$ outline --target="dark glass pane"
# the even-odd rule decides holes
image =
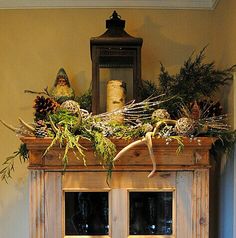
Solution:
[[[172,196],[173,198],[172,192],[130,192],[129,196],[130,212],[130,220],[129,229],[130,235],[172,235]]]
[[[109,227],[108,220],[108,192],[66,192],[65,195],[65,235],[107,235]]]

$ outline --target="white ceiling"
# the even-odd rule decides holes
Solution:
[[[39,8],[115,8],[113,7],[122,8],[149,8],[172,9],[200,9],[213,10],[219,0],[0,0],[0,9],[16,9]]]

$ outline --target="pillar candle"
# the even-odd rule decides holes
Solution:
[[[120,80],[109,80],[107,83],[107,111],[110,112],[120,109],[125,105],[126,91],[126,84]],[[119,114],[112,116],[112,120],[117,120],[115,121],[122,122],[123,120],[123,115]]]

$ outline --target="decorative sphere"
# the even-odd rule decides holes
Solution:
[[[194,125],[195,123],[193,119],[185,117],[178,119],[175,126],[175,129],[177,133],[185,135],[189,135],[193,134],[195,130],[195,126]]]
[[[166,109],[159,109],[155,110],[152,114],[152,120],[168,119],[170,119],[170,115]]]
[[[79,103],[73,100],[68,100],[66,101],[61,104],[61,108],[66,110],[72,114],[80,114],[80,107]]]
[[[153,126],[149,123],[145,123],[144,125],[143,123],[143,129],[145,133],[147,132],[151,132],[153,130]]]

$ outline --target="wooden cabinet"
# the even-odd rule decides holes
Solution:
[[[159,237],[196,238],[209,238],[209,152],[213,140],[209,138],[200,138],[200,141],[194,141],[184,140],[185,148],[181,154],[176,154],[177,145],[174,141],[166,145],[164,140],[153,140],[154,152],[157,162],[157,173],[151,178],[147,177],[152,168],[150,160],[145,146],[139,146],[131,150],[119,160],[114,169],[109,185],[106,182],[106,173],[93,155],[90,143],[84,141],[84,146],[88,148],[87,152],[87,167],[83,166],[81,161],[72,158],[72,154],[67,168],[67,172],[61,173],[63,167],[58,157],[61,151],[59,147],[54,147],[46,156],[42,157],[44,151],[50,143],[50,139],[23,138],[30,151],[29,171],[30,175],[30,238],[92,237],[132,238]],[[109,226],[107,234],[99,235],[66,235],[65,226],[65,193],[77,192],[81,194],[85,192],[108,192],[108,220]],[[141,228],[147,225],[150,219],[143,214],[150,214],[150,208],[147,204],[149,200],[156,205],[158,198],[157,193],[168,195],[164,217],[169,217],[164,225],[159,228],[154,228],[160,230],[148,234],[147,228]],[[145,198],[132,207],[132,196],[137,194]],[[128,143],[124,141],[115,141],[118,151]],[[140,217],[143,221],[134,221],[136,214]],[[151,211],[161,210],[163,204]],[[93,206],[95,200],[88,205]],[[134,233],[133,227],[138,227]],[[133,218],[131,223],[131,211]]]

